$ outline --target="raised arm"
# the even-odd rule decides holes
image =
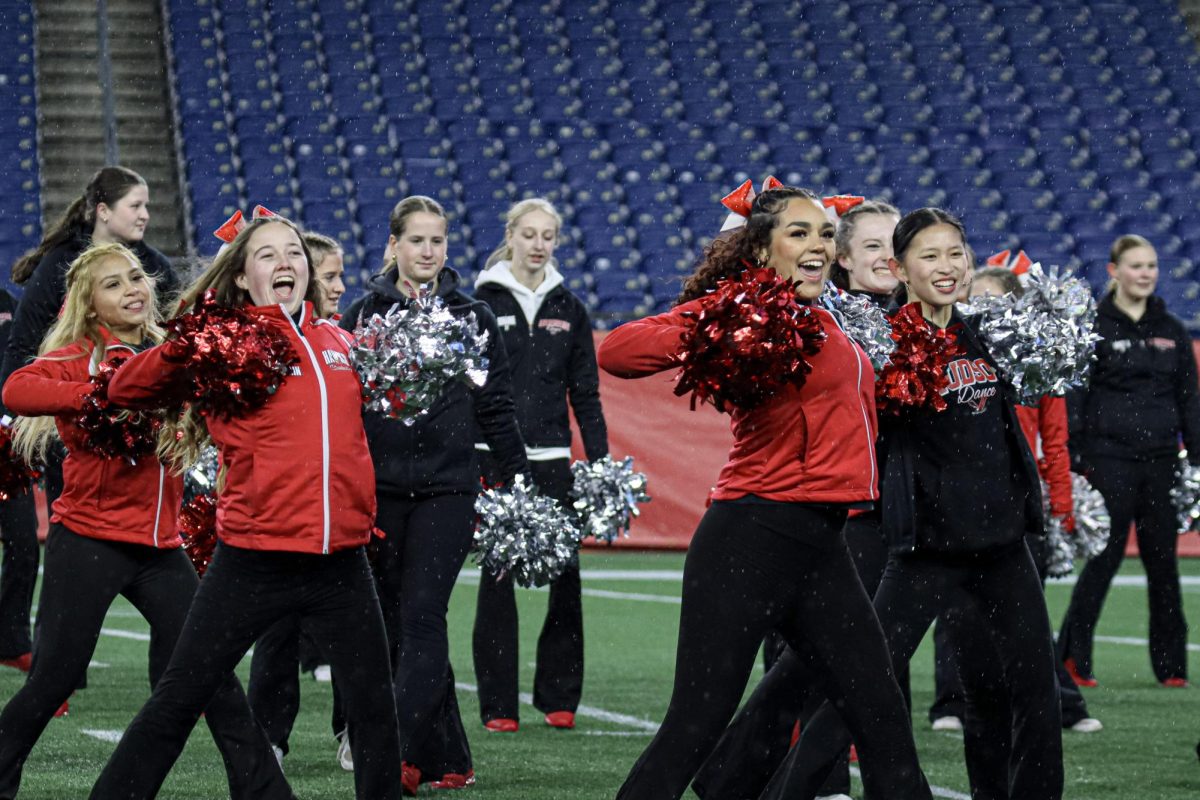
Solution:
[[[597,354],[600,368],[619,378],[636,378],[645,377],[678,366],[676,357],[684,332],[692,325],[685,313],[698,307],[700,301],[693,301],[661,314],[623,324],[611,332],[602,340]]]

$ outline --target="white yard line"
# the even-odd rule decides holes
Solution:
[[[931,794],[935,797],[946,798],[953,800],[971,800],[970,795],[946,788],[932,785],[930,785]],[[861,780],[861,773],[858,768],[852,766],[850,769],[850,773]]]
[[[119,742],[123,734],[123,730],[108,730],[86,729],[80,729],[81,733],[106,742],[115,743]]]

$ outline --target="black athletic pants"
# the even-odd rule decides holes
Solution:
[[[59,524],[53,524],[46,543],[45,569],[38,610],[39,634],[28,679],[0,714],[0,798],[15,797],[25,760],[55,712],[74,689],[93,655],[107,611],[118,594],[127,598],[150,624],[149,673],[152,687],[159,683],[184,624],[197,584],[196,572],[181,549],[165,550],[80,536]],[[292,798],[292,794],[270,750],[265,735],[253,719],[238,679],[229,670],[218,676],[206,707],[206,721],[223,757],[232,798]]]
[[[3,546],[3,555],[0,564],[0,658],[14,658],[32,651],[30,616],[38,570],[40,550],[37,534],[38,524],[32,490],[0,502],[0,542]]]
[[[328,555],[249,550],[220,543],[194,599],[170,662],[146,704],[131,723],[91,792],[91,800],[120,800],[154,797],[181,752],[195,723],[217,690],[252,645],[268,627],[289,614],[298,613],[324,653],[340,683],[348,719],[363,733],[352,741],[356,795],[359,800],[399,800],[401,793],[400,752],[383,624],[364,547],[342,550]],[[260,793],[254,797],[291,797],[290,792]],[[267,747],[266,735],[256,726],[260,740]],[[268,748],[268,758],[277,772],[278,767]]]
[[[1061,725],[1051,632],[1037,571],[1023,538],[1012,545],[986,553],[952,556],[919,552],[891,557],[874,601],[895,664],[907,664],[933,620],[964,594],[973,602],[986,625],[961,626],[963,635],[951,635],[960,667],[976,674],[976,659],[999,657],[1010,691],[1007,710],[992,707],[992,701],[1003,694],[1002,687],[979,687],[975,681],[968,682],[969,701],[965,750],[974,799],[1009,798],[1024,800],[1060,800],[1063,788]],[[763,794],[764,800],[811,798],[816,794],[839,751],[852,739],[834,705],[827,703],[813,718]],[[984,722],[1004,712],[1013,723],[996,742],[988,737],[998,726],[975,725],[969,717],[976,712]],[[891,798],[889,794],[876,794],[868,790],[872,797]],[[975,731],[988,741],[971,735]]]
[[[501,577],[486,572],[481,574],[473,639],[473,655],[483,723],[498,718],[519,719],[518,680],[518,617],[513,578],[508,575]],[[538,640],[532,702],[540,712],[575,711],[579,705],[582,689],[584,666],[583,622],[579,566],[576,560],[550,585],[547,613]],[[531,479],[541,493],[558,501],[566,508],[570,508],[572,481],[568,458],[547,461],[529,461]]]
[[[289,738],[299,711],[301,689],[299,675],[301,671],[313,671],[319,664],[326,663],[308,634],[302,628],[299,614],[292,614],[282,619],[267,630],[254,645],[247,691],[248,700],[256,718],[265,730],[272,745],[278,746],[285,754],[289,752]],[[335,697],[331,725],[333,733],[337,737],[346,727],[336,682],[332,688]]]
[[[739,800],[758,796],[786,755],[797,719],[804,725],[825,700],[802,658],[784,646],[769,663],[767,673],[722,736],[713,752],[693,781],[693,789],[703,800]],[[887,563],[888,549],[876,514],[849,517],[843,529],[846,544],[868,596],[874,596]],[[838,759],[818,795],[850,794],[849,752],[844,752]],[[896,672],[907,707],[911,707],[908,672],[907,667]],[[773,632],[764,642],[765,649],[778,634]]]
[[[395,698],[404,760],[436,779],[447,773],[465,774],[471,770],[471,754],[457,705],[453,674],[450,667],[446,616],[451,592],[473,541],[475,493],[463,493],[405,500],[380,494],[377,523],[386,536],[376,541],[373,565],[391,653]],[[350,725],[352,743],[357,740],[356,726]]]
[[[1088,461],[1088,478],[1104,498],[1112,523],[1110,542],[1104,552],[1089,561],[1080,574],[1059,634],[1058,651],[1060,659],[1072,658],[1082,674],[1091,675],[1093,671],[1093,648],[1095,629],[1110,585],[1123,560],[1131,522],[1136,527],[1139,552],[1147,576],[1150,619],[1149,627],[1150,659],[1157,680],[1187,677],[1187,626],[1182,604],[1177,554],[1178,524],[1169,491],[1175,486],[1177,458],[1169,457],[1148,461],[1137,461],[1109,458],[1093,458]]]
[[[879,796],[895,800],[932,797],[917,763],[908,714],[891,669],[883,636],[841,535],[846,512],[793,504],[714,503],[705,513],[690,544],[685,564],[674,686],[667,714],[658,733],[634,766],[618,796],[623,800],[668,800],[681,797],[735,712],[765,633],[778,629],[821,679],[822,689],[840,705],[858,744],[864,783]]]

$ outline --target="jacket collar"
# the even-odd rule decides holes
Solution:
[[[373,276],[368,283],[368,290],[391,302],[406,304],[412,299],[396,286],[399,275],[398,267],[393,265],[386,272]],[[461,285],[461,278],[455,270],[449,267],[443,267],[437,277],[437,286],[434,295],[444,300],[451,294],[458,290]]]
[[[1132,323],[1133,321],[1127,314],[1115,305],[1115,291],[1111,290],[1104,294],[1097,307],[1097,314],[1119,321]],[[1148,298],[1146,312],[1139,321],[1150,321],[1166,316],[1168,312],[1165,301],[1155,293]]]
[[[280,304],[267,306],[256,306],[248,305],[244,308],[248,313],[263,319],[273,325],[284,327],[291,327],[293,320],[300,329],[312,323],[314,315],[313,304],[309,301],[304,301],[295,317],[289,314],[284,306]]]
[[[552,261],[546,265],[544,278],[541,284],[535,289],[530,289],[519,282],[512,273],[510,261],[499,261],[479,274],[475,281],[475,289],[488,285],[494,285],[502,287],[516,295],[542,299],[549,295],[552,291],[564,283],[563,277]]]

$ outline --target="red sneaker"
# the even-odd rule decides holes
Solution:
[[[490,732],[497,733],[516,733],[519,729],[519,724],[516,719],[504,718],[497,718],[486,721],[483,726]]]
[[[849,751],[849,758],[848,756],[849,763],[858,763],[858,757],[855,745],[851,744]]]
[[[31,666],[32,654],[28,652],[17,656],[9,658],[0,658],[0,665],[10,667],[26,673],[30,671]]]
[[[556,711],[545,714],[545,720],[546,724],[552,727],[562,729],[573,729],[575,726],[575,716],[574,712],[568,711]]]
[[[1088,688],[1094,688],[1098,686],[1098,680],[1093,676],[1085,676],[1079,671],[1073,658],[1067,657],[1063,663],[1068,673],[1077,686]]]
[[[69,705],[68,701],[63,701],[60,707],[55,711],[54,716],[55,718],[59,718],[68,716],[69,712]]]
[[[1161,686],[1168,688],[1186,688],[1190,685],[1187,679],[1178,677],[1172,677],[1161,682]]]
[[[406,796],[416,796],[421,777],[421,773],[419,769],[412,765],[407,763],[402,763],[402,793]]]
[[[475,785],[475,775],[473,770],[468,770],[467,774],[448,773],[442,776],[441,780],[429,782],[428,786],[433,789],[462,789]]]

